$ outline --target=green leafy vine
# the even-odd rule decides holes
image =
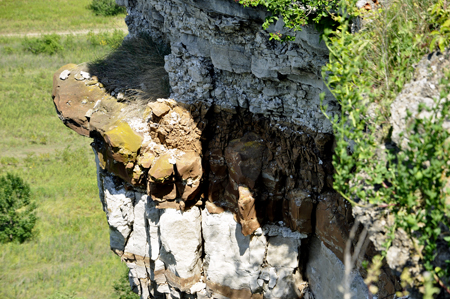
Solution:
[[[301,31],[303,26],[312,23],[319,24],[329,18],[331,12],[336,10],[338,6],[339,0],[303,0],[299,1],[285,0],[234,0],[247,7],[255,7],[260,5],[265,7],[271,14],[266,19],[262,25],[263,29],[268,29],[270,25],[275,23],[281,18],[284,22],[284,26],[295,31]],[[279,32],[272,33],[270,33],[270,39],[281,41],[291,41],[295,39],[295,36],[285,35],[284,36]]]

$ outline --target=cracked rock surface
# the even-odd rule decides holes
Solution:
[[[53,100],[58,114],[63,123],[80,134],[93,138],[92,146],[96,155],[100,198],[110,227],[110,247],[129,266],[131,287],[143,298],[222,298],[241,299],[338,298],[343,272],[342,260],[349,230],[353,224],[352,209],[332,188],[333,169],[332,165],[333,137],[330,124],[319,109],[319,94],[324,91],[329,113],[338,112],[338,106],[321,80],[320,68],[328,60],[327,51],[316,30],[309,26],[297,33],[295,42],[282,44],[269,40],[269,34],[260,27],[266,13],[262,10],[245,8],[229,0],[117,0],[128,10],[127,23],[131,37],[143,31],[160,41],[170,44],[171,53],[165,57],[165,68],[168,74],[172,93],[168,99],[125,101],[107,92],[107,83],[90,71],[88,65],[67,64],[54,74]],[[367,298],[368,291],[362,280],[365,275],[364,269],[355,269],[352,287],[353,298]],[[379,298],[395,293],[395,277],[387,270],[382,269]],[[282,24],[275,24],[270,30],[283,31]],[[370,259],[376,252],[373,247],[364,258]]]

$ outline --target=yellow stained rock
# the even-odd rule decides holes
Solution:
[[[130,126],[126,122],[120,121],[114,127],[108,131],[104,133],[105,139],[113,148],[119,148],[119,153],[123,155],[128,155],[135,156],[141,145],[143,140],[143,138],[132,130]]]
[[[162,155],[154,162],[154,163],[149,172],[149,174],[153,182],[158,183],[164,183],[172,176],[174,172],[174,168],[173,165],[168,161],[172,158],[170,153],[166,153]]]
[[[157,116],[157,117],[161,117],[168,113],[170,111],[170,107],[164,103],[158,102],[152,102],[154,103],[149,103],[148,105],[152,110],[153,114]]]
[[[148,152],[146,153],[145,153],[141,156],[138,159],[138,164],[142,166],[144,168],[150,168],[155,158],[155,155],[152,153]]]

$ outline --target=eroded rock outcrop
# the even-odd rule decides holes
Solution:
[[[266,12],[260,10],[246,9],[232,1],[145,0],[131,1],[119,1],[128,8],[129,39],[143,31],[171,45],[171,53],[164,58],[172,92],[169,99],[127,101],[113,96],[106,90],[107,81],[93,73],[87,65],[65,65],[55,73],[53,95],[55,105],[62,122],[80,134],[93,138],[93,146],[97,159],[100,197],[110,226],[111,247],[130,267],[130,281],[141,298],[337,298],[343,273],[343,256],[349,230],[353,223],[351,207],[331,188],[333,171],[331,160],[333,141],[330,125],[319,109],[319,94],[325,91],[330,113],[339,109],[320,78],[320,68],[327,60],[327,51],[315,30],[308,27],[297,34],[296,42],[282,44],[269,40],[268,33],[259,28]],[[368,297],[367,287],[362,283],[363,269],[354,271],[353,298]],[[379,296],[383,297],[393,293],[396,278],[387,270],[382,273],[383,278]]]

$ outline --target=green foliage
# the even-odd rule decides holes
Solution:
[[[61,37],[55,33],[50,35],[44,35],[39,38],[30,38],[32,39],[25,38],[23,42],[23,46],[24,50],[28,51],[34,54],[44,54],[53,55],[64,50],[64,48],[61,44]]]
[[[336,146],[333,164],[336,170],[333,187],[345,198],[354,205],[371,205],[394,216],[394,224],[390,228],[385,254],[393,239],[395,230],[401,228],[418,241],[417,249],[426,270],[434,275],[437,271],[432,266],[442,225],[449,227],[446,184],[449,176],[448,164],[450,159],[448,139],[450,135],[443,125],[445,119],[449,117],[450,104],[447,100],[449,81],[442,82],[441,90],[445,91],[432,107],[419,107],[430,111],[429,117],[415,119],[405,132],[409,140],[406,147],[394,150],[384,149],[382,144],[388,140],[390,105],[413,73],[413,66],[427,53],[431,39],[430,29],[435,25],[432,18],[425,13],[434,1],[393,0],[390,6],[364,15],[364,25],[359,32],[353,34],[349,31],[351,18],[362,16],[362,12],[354,8],[355,1],[343,1],[345,15],[334,16],[339,25],[337,30],[325,30],[325,40],[330,51],[330,61],[322,70],[328,86],[341,106],[341,115],[327,115],[326,106],[322,109],[333,125],[336,141]],[[439,269],[440,277],[448,277],[450,269]]]
[[[430,18],[431,23],[437,28],[431,34],[434,36],[430,44],[430,51],[434,50],[438,47],[442,53],[444,49],[448,47],[450,43],[450,7],[446,0],[438,0],[434,5],[429,8]]]
[[[129,273],[128,267],[123,273],[119,280],[116,281],[113,287],[119,299],[138,299],[141,297],[140,296],[134,293],[131,289],[129,281],[129,277],[128,273]]]
[[[10,173],[6,173],[8,175],[0,177],[0,243],[15,241],[23,242],[32,236],[32,232],[37,219],[35,213],[36,205],[30,201],[30,187],[20,177]]]
[[[335,154],[332,159],[335,171],[333,188],[354,205],[373,206],[395,217],[385,247],[384,256],[395,236],[395,230],[401,228],[413,239],[418,241],[416,248],[426,270],[431,273],[424,281],[423,291],[426,298],[431,298],[436,292],[431,277],[437,279],[450,276],[450,269],[434,268],[432,263],[435,257],[438,239],[444,226],[447,231],[450,225],[448,215],[450,207],[446,200],[449,195],[446,186],[450,173],[448,167],[450,163],[450,135],[443,125],[445,120],[450,117],[450,104],[447,98],[450,82],[442,82],[441,90],[445,91],[432,107],[420,107],[420,111],[427,109],[430,116],[420,119],[415,119],[406,131],[409,141],[406,147],[393,150],[386,149],[383,145],[389,138],[390,105],[414,72],[413,65],[437,45],[442,52],[450,43],[450,11],[446,0],[391,0],[388,6],[369,12],[356,8],[356,0],[343,0],[338,4],[334,1],[247,0],[240,0],[241,5],[250,6],[264,5],[271,13],[262,26],[265,30],[282,16],[286,27],[298,31],[311,20],[317,23],[325,24],[330,13],[334,21],[324,28],[324,37],[330,53],[329,63],[323,68],[323,77],[341,107],[340,115],[327,114],[326,104],[321,108],[332,124],[336,140]],[[361,29],[354,34],[350,30],[353,21],[358,18],[362,23]],[[293,40],[278,33],[271,33],[271,39],[282,40]],[[306,17],[312,10],[316,14],[311,18]],[[450,236],[444,239],[450,244]],[[303,8],[306,3],[311,10]]]
[[[92,3],[87,7],[91,10],[97,15],[104,16],[113,16],[126,13],[126,11],[125,7],[118,6],[115,2],[114,0],[92,0]]]
[[[46,298],[47,299],[77,299],[79,298],[75,297],[75,292],[56,292],[56,293]]]
[[[122,43],[125,36],[126,35],[124,31],[118,30],[117,29],[112,32],[103,32],[95,34],[92,31],[88,33],[87,37],[90,43],[94,46],[108,46],[112,48],[113,49],[117,49]]]
[[[98,29],[106,29],[121,28],[126,29],[126,25],[124,21],[125,14],[121,14],[113,17],[96,16],[88,7],[92,0],[79,0],[75,1],[63,0],[43,0],[39,1],[35,0],[4,0],[0,2],[0,34],[11,34],[37,32],[35,33],[63,31],[74,31]]]
[[[301,31],[303,26],[307,24],[314,23],[318,24],[328,18],[331,12],[335,11],[337,9],[339,1],[337,0],[303,0],[299,1],[285,0],[234,0],[247,7],[255,7],[260,5],[265,7],[272,15],[268,16],[263,24],[263,29],[268,29],[269,25],[276,23],[280,17],[282,18],[286,27],[295,31]],[[270,33],[271,39],[282,41],[291,40],[295,40],[295,37],[287,35],[283,37],[279,31],[274,33]]]
[[[34,228],[39,234],[23,243],[11,242],[0,244],[0,298],[46,298],[59,299],[73,295],[78,299],[117,298],[112,285],[127,267],[110,249],[108,225],[98,195],[94,154],[89,146],[91,140],[80,136],[72,130],[64,126],[55,113],[55,109],[51,99],[52,77],[55,71],[69,62],[79,64],[105,55],[113,49],[109,46],[93,46],[85,34],[61,36],[61,43],[66,51],[54,55],[38,54],[36,55],[22,49],[22,38],[0,36],[0,177],[9,173],[19,174],[24,181],[30,184],[32,199],[39,204],[35,211],[38,220]],[[4,47],[13,49],[12,53],[6,55],[3,51]]]
[[[436,295],[440,293],[440,289],[434,286],[434,280],[432,276],[429,272],[426,272],[424,275],[424,294],[423,299],[433,299],[434,297],[434,295]]]

